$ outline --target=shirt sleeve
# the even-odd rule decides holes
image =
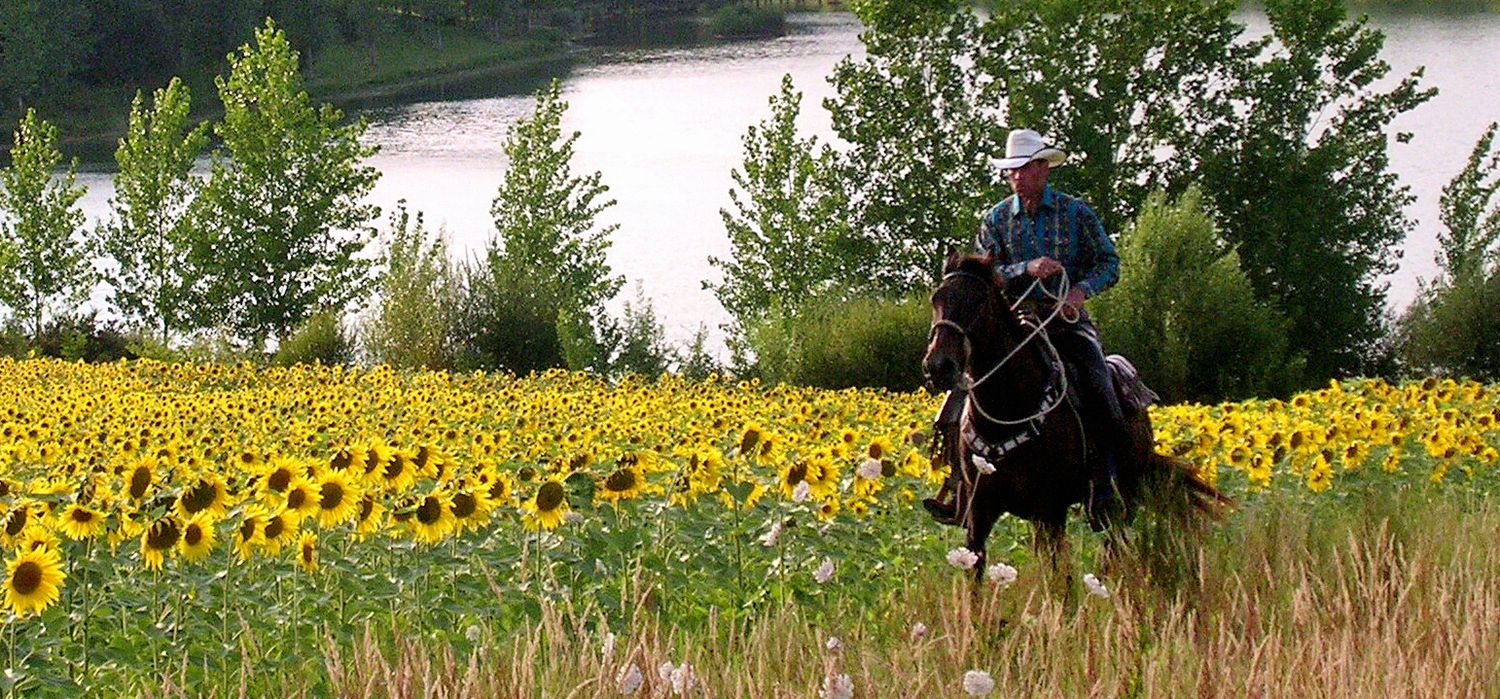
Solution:
[[[1086,298],[1090,298],[1108,289],[1119,280],[1119,256],[1097,215],[1092,208],[1080,202],[1080,215],[1078,235],[1081,249],[1091,261],[1083,280],[1076,285],[1084,291]]]
[[[1009,259],[1003,246],[999,245],[1000,235],[995,222],[996,215],[993,209],[981,219],[980,229],[976,237],[976,249],[979,254],[987,254],[992,257],[994,268],[1004,281],[1009,281],[1026,273],[1026,261],[1013,262]]]

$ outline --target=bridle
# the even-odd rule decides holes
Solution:
[[[1067,387],[1067,376],[1059,353],[1045,333],[1046,326],[1063,313],[1064,305],[1058,302],[1055,310],[1043,321],[1037,322],[1023,318],[1021,322],[1032,329],[1030,333],[978,379],[972,379],[967,370],[960,373],[954,390],[968,394],[967,404],[990,423],[1009,426],[1029,424],[1049,414],[1066,401]],[[972,391],[992,377],[1034,339],[1040,337],[1050,357],[1044,356],[1054,377],[1048,382],[1058,381],[1058,391],[1045,390],[1038,410],[1027,417],[1011,420],[996,418],[983,409]],[[966,363],[972,356],[971,330],[945,318],[939,318],[930,325],[929,344],[940,328],[948,328],[958,333],[963,340]],[[967,271],[957,270],[945,274],[940,286],[955,278],[964,277],[988,286],[994,283]],[[1058,301],[1066,297],[1069,284],[1065,271],[1061,276],[1060,292],[1055,295],[1042,286],[1043,293]],[[1041,283],[1042,279],[1036,279],[1009,309],[1013,312],[1018,309],[1022,301]],[[1064,315],[1065,322],[1077,322],[1077,316],[1070,318]]]

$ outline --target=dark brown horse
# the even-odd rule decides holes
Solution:
[[[1054,569],[1065,562],[1065,524],[1071,504],[1086,502],[1090,480],[1088,430],[1066,395],[1067,373],[1039,322],[1017,313],[989,258],[954,255],[946,261],[942,282],[932,294],[933,323],[923,369],[936,389],[967,391],[968,405],[950,464],[959,485],[956,506],[961,525],[967,529],[966,547],[981,557],[976,576],[983,570],[985,541],[1002,512],[1033,522],[1036,549],[1049,559]],[[1187,462],[1155,453],[1149,416],[1139,400],[1125,409],[1131,447],[1117,457],[1119,491],[1124,507],[1116,526],[1127,523],[1148,492],[1163,498],[1174,498],[1188,510],[1213,514],[1230,501],[1202,480]],[[1127,385],[1139,379],[1117,375]],[[1059,315],[1049,322],[1066,322]]]

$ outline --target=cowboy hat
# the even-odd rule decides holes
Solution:
[[[1005,158],[990,159],[991,165],[1001,170],[1009,170],[1019,168],[1037,159],[1047,160],[1052,168],[1058,167],[1064,164],[1068,157],[1067,153],[1045,142],[1038,132],[1028,129],[1011,130],[1007,139]]]

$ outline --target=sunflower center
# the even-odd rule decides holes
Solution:
[[[352,455],[348,449],[342,449],[333,458],[330,465],[333,470],[343,470],[349,467],[352,462]]]
[[[288,494],[287,501],[287,507],[290,509],[300,509],[306,500],[307,494],[305,490],[299,487]]]
[[[271,489],[278,492],[284,492],[289,485],[292,475],[289,469],[283,468],[279,468],[271,474],[267,481],[267,486]]]
[[[92,522],[95,518],[94,514],[88,510],[78,507],[71,510],[69,514],[71,521],[81,524],[87,524]]]
[[[242,541],[248,541],[254,536],[257,524],[253,518],[244,520],[238,530]]]
[[[372,498],[368,496],[362,499],[360,506],[359,518],[360,522],[366,520],[373,513],[374,502]]]
[[[196,546],[202,542],[204,538],[204,533],[202,528],[198,523],[193,523],[188,526],[183,538],[186,545],[191,546]]]
[[[143,497],[150,484],[152,476],[150,469],[146,467],[137,467],[132,473],[129,486],[129,493],[132,499],[139,499]]]
[[[507,485],[505,479],[498,478],[490,485],[489,492],[490,497],[495,500],[504,500],[506,497]]]
[[[174,521],[168,519],[159,521],[153,524],[147,533],[147,546],[152,549],[159,550],[167,550],[177,543],[181,532]]]
[[[344,498],[344,489],[339,483],[330,481],[322,484],[320,491],[321,497],[320,501],[322,509],[327,510],[337,509],[341,504]]]
[[[394,479],[399,477],[404,470],[405,464],[405,457],[397,456],[392,458],[385,468],[384,474],[386,479]]]
[[[789,468],[786,480],[787,484],[794,484],[799,483],[806,479],[807,473],[807,465],[802,462],[798,462]]]
[[[264,531],[265,536],[267,540],[274,540],[284,532],[285,528],[285,523],[282,517],[278,516],[267,522]]]
[[[442,512],[441,504],[435,497],[427,496],[416,510],[416,516],[419,522],[425,525],[432,525],[440,519]]]
[[[181,500],[184,510],[188,513],[197,513],[210,507],[216,500],[216,489],[213,483],[201,481],[195,486],[182,494]]]
[[[477,502],[475,496],[467,492],[455,494],[452,501],[452,511],[455,516],[460,519],[465,518],[473,514],[477,508]]]
[[[23,507],[12,512],[5,522],[5,533],[12,536],[18,535],[24,529],[28,519],[28,512],[27,508]]]
[[[620,469],[610,474],[606,479],[604,484],[606,489],[613,492],[625,492],[635,487],[637,480],[635,473],[627,469]]]
[[[536,496],[536,507],[539,512],[549,512],[558,508],[563,501],[565,492],[562,485],[556,481],[549,481],[541,486]]]
[[[418,470],[425,469],[431,458],[431,449],[427,446],[423,446],[419,448],[414,460],[414,465]]]
[[[27,560],[18,565],[12,576],[12,588],[14,592],[22,596],[30,595],[40,588],[43,577],[43,571],[40,565],[33,561]]]

